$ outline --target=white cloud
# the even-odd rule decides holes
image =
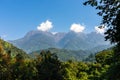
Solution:
[[[50,32],[54,35],[58,33],[59,32]]]
[[[84,32],[83,31],[85,28],[86,27],[80,24],[73,23],[70,28],[70,30],[76,32],[76,33],[80,32]]]
[[[103,34],[104,33],[106,28],[104,27],[106,26],[95,26],[95,31],[98,33]]]
[[[47,22],[42,22],[38,27],[37,25],[37,29],[41,31],[48,31],[53,28],[52,22],[48,20],[45,21]]]

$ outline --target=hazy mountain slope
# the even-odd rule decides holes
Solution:
[[[59,32],[59,33],[54,34],[54,38],[56,43],[60,43],[58,42],[67,34],[63,32]]]
[[[72,50],[77,50],[81,49],[84,50],[88,50],[98,47],[98,46],[102,48],[103,49],[100,49],[100,50],[104,49],[111,47],[110,46],[109,42],[105,41],[104,36],[98,33],[94,32],[88,33],[89,34],[82,33],[78,33],[70,32],[66,34],[64,38],[60,40],[59,44],[62,48]],[[108,46],[109,47],[104,47],[104,46]],[[98,50],[99,52],[99,48]]]
[[[78,33],[70,32],[68,33],[67,33],[65,37],[62,39],[61,40],[59,43],[62,47],[63,48],[71,50],[81,50],[79,49],[85,50],[89,48],[91,46],[87,43],[86,39],[87,35],[83,33]]]
[[[64,33],[59,33],[59,32],[55,34],[50,33],[52,32],[35,31],[31,31],[29,32],[22,38],[17,40],[11,41],[10,42],[16,46],[24,50],[29,53],[30,52],[44,49],[53,48],[58,48],[72,50],[90,50],[95,48],[99,46],[98,50],[99,52],[99,48],[101,51],[100,46],[102,49],[106,48],[104,49],[108,48],[110,45],[106,40],[105,42],[104,36],[95,32],[87,33],[88,34],[84,33],[77,33],[70,31],[72,32]],[[108,46],[108,47],[104,47],[104,46]]]
[[[36,31],[30,31],[32,32],[27,33],[25,37],[21,39],[13,41],[12,42],[13,44],[26,51],[29,52],[38,50],[45,49],[52,47],[56,47],[56,44],[54,38],[52,34],[48,32]]]
[[[90,44],[94,46],[95,47],[99,45],[106,45],[111,44],[107,41],[105,41],[104,35],[98,34],[100,33],[92,32],[88,34],[87,33],[87,38],[86,39],[89,43]]]

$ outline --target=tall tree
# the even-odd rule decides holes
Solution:
[[[83,4],[86,5],[90,5],[94,7],[98,10],[99,10],[98,14],[100,17],[101,15],[103,19],[101,24],[102,24],[108,27],[106,33],[105,31],[106,38],[105,36],[106,40],[110,40],[111,43],[117,43],[120,47],[120,0],[88,0]]]
[[[106,27],[107,25],[107,31],[105,33],[106,37],[105,35],[106,40],[110,40],[111,43],[116,43],[117,45],[117,46],[114,50],[114,55],[113,59],[115,64],[112,65],[107,72],[107,74],[112,74],[110,75],[105,75],[107,76],[107,80],[114,80],[112,79],[116,80],[120,80],[120,76],[119,78],[120,75],[119,70],[120,72],[119,66],[120,68],[120,0],[88,0],[83,4],[86,5],[90,5],[94,7],[99,10],[98,15],[102,16],[103,19],[101,24],[105,25]],[[103,57],[99,55],[95,56],[98,57],[98,58],[98,62],[102,62],[99,60],[100,57]],[[106,59],[109,63],[109,60],[107,60],[107,56],[105,56],[103,61],[106,61]]]
[[[61,69],[61,63],[58,59],[58,58],[54,53],[53,55],[50,51],[44,52],[46,51],[42,51],[38,57],[40,57],[36,59],[38,59],[37,63],[38,62],[36,66],[36,67],[38,71],[38,80],[62,80],[62,76],[60,71]],[[40,61],[42,62],[39,62]]]

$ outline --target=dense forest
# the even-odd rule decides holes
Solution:
[[[29,57],[25,52],[20,49],[17,48],[5,41],[1,39],[0,40],[0,80],[120,80],[120,1],[118,0],[89,0],[83,4],[86,5],[90,5],[94,7],[99,10],[98,14],[103,17],[103,22],[100,24],[104,24],[109,29],[105,32],[105,36],[106,40],[108,40],[112,43],[116,44],[117,45],[109,49],[99,52],[93,57],[94,59],[92,62],[91,59],[87,59],[83,61],[67,60],[69,61],[60,61],[57,56],[57,55],[52,53],[49,51],[41,51],[34,59]],[[92,59],[92,55],[88,57],[90,58],[91,57]],[[100,28],[102,28],[101,25]]]
[[[10,44],[2,40],[0,40],[0,80],[120,80],[120,61],[120,57],[119,57],[115,55],[115,51],[117,48],[118,47],[111,48],[113,49],[104,50],[100,52],[95,55],[95,60],[92,62],[88,60],[86,61],[76,61],[72,60],[64,61],[64,62],[59,60],[57,56],[49,51],[43,51],[33,59],[28,57],[25,57],[23,56],[28,54],[23,54],[25,55],[18,53],[19,54],[14,54],[14,56],[11,55],[15,52],[13,52],[9,51],[12,49],[9,47],[5,47],[9,49],[7,52],[2,43],[4,42],[4,45],[8,44],[9,46]],[[19,52],[23,52],[21,49]],[[16,49],[17,51],[17,48],[13,48]],[[7,78],[6,76],[7,74]]]

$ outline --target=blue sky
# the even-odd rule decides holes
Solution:
[[[22,37],[28,32],[32,30],[37,30],[37,26],[42,23],[48,20],[52,22],[53,28],[49,31],[54,32],[66,32],[70,31],[70,28],[73,23],[80,24],[85,26],[85,28],[84,32],[89,32],[94,31],[94,27],[100,24],[101,18],[96,14],[97,12],[95,9],[89,6],[84,6],[83,3],[86,0],[0,0],[0,36],[7,40],[12,40],[17,39]]]

